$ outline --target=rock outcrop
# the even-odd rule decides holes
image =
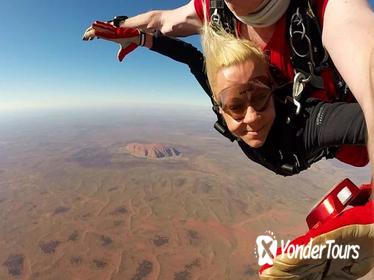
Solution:
[[[137,157],[142,157],[152,159],[159,159],[174,158],[179,157],[181,156],[181,152],[180,152],[175,148],[171,146],[162,144],[145,144],[135,143],[131,143],[126,146],[126,150],[131,154]]]

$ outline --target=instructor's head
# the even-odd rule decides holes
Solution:
[[[257,148],[263,145],[267,137],[275,117],[275,113],[272,95],[272,81],[268,73],[268,68],[263,55],[261,51],[254,46],[250,41],[244,40],[239,40],[222,30],[215,31],[210,27],[206,26],[204,29],[203,40],[203,45],[206,62],[206,70],[214,98],[220,107],[220,111],[224,118],[230,131],[252,147]]]

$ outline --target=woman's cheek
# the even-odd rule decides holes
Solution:
[[[241,135],[240,134],[239,131],[240,127],[240,123],[236,122],[231,118],[227,116],[225,114],[223,115],[228,128],[231,133],[237,136]]]

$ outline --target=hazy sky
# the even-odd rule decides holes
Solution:
[[[186,0],[163,1],[155,0],[123,1],[117,0],[98,1],[94,0],[72,1],[40,0],[36,1],[22,0],[1,0],[0,17],[2,21],[0,28],[0,111],[25,108],[88,105],[107,105],[138,102],[204,104],[209,107],[209,101],[186,67],[162,56],[145,49],[139,48],[128,56],[125,62],[119,63],[116,59],[117,46],[103,41],[84,42],[80,39],[84,30],[95,20],[107,20],[116,15],[133,15],[153,9],[168,9],[186,4]],[[199,45],[199,38],[196,36],[188,40]]]

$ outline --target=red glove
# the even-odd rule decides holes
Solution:
[[[118,43],[120,45],[120,49],[117,55],[119,61],[122,61],[126,55],[136,49],[139,45],[143,46],[145,42],[145,33],[139,30],[140,29],[128,28],[116,27],[109,23],[101,22],[96,20],[86,31],[83,37],[83,40],[91,40],[96,37]]]

